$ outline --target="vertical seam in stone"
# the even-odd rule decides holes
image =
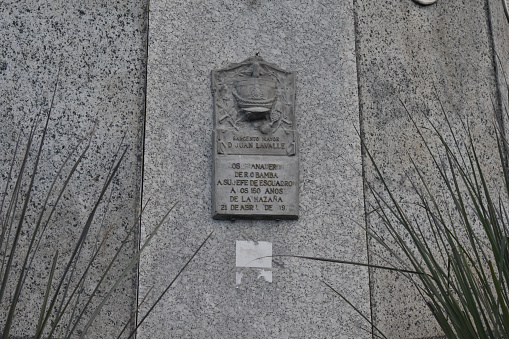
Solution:
[[[144,92],[142,115],[143,120],[142,124],[141,147],[141,175],[139,205],[140,214],[139,215],[138,236],[136,240],[137,242],[137,250],[140,251],[141,237],[142,232],[141,227],[142,216],[141,212],[143,208],[143,198],[144,176],[145,150],[145,138],[146,126],[147,104],[148,64],[149,42],[149,32],[150,4],[150,0],[146,0],[145,19],[145,26],[146,30],[145,37],[145,54],[144,59],[145,65],[143,94]],[[139,301],[140,261],[138,258],[136,282],[136,291],[135,320],[134,327],[136,327],[138,323],[138,316],[139,314],[138,309]],[[134,339],[137,339],[137,330],[134,334]]]
[[[492,70],[492,76],[495,83],[495,90],[496,94],[495,98],[494,107],[495,112],[494,112],[496,120],[499,126],[498,126],[503,137],[506,135],[504,125],[503,107],[502,94],[502,90],[500,87],[499,75],[499,71],[497,65],[498,58],[497,57],[495,47],[493,24],[491,9],[490,4],[490,0],[485,0],[485,10],[487,23],[488,37],[488,43],[490,47],[491,52]],[[504,164],[507,169],[508,166],[508,151],[506,143],[502,143],[504,160]],[[499,67],[504,67],[501,63]]]
[[[356,64],[357,87],[359,130],[359,140],[361,144],[361,169],[363,193],[364,215],[364,225],[366,229],[365,233],[366,247],[366,252],[367,264],[369,265],[371,262],[370,258],[368,228],[368,219],[366,199],[366,187],[365,164],[365,148],[363,142],[364,136],[361,93],[361,77],[359,69],[360,69],[360,55],[358,17],[359,0],[352,0],[352,4],[354,19],[354,37]],[[368,268],[369,294],[369,307],[370,313],[369,318],[371,322],[371,335],[375,339],[373,323],[373,302],[372,279],[372,272],[371,268]]]

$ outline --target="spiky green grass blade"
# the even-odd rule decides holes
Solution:
[[[17,243],[15,240],[10,244],[6,242],[11,238],[11,232],[14,228],[16,234],[15,225],[22,225],[22,218],[16,223],[15,216],[15,212],[17,209],[21,187],[25,173],[25,169],[28,163],[29,158],[35,131],[39,122],[40,116],[36,118],[36,122],[32,126],[30,133],[27,140],[27,143],[23,159],[18,173],[13,191],[4,220],[5,225],[2,230],[2,243],[5,243],[3,253],[9,252],[9,244],[12,252],[15,252]],[[2,275],[0,289],[0,303],[2,303],[7,285],[8,278],[10,274],[10,264],[12,261],[12,256],[3,254],[2,259],[2,264],[0,268],[0,272]],[[29,198],[30,190],[25,194],[25,199]],[[20,213],[23,218],[25,213]]]
[[[373,199],[368,214],[375,214],[384,227],[384,238],[371,229],[365,229],[369,237],[385,249],[393,261],[384,266],[330,259],[299,256],[294,257],[343,264],[352,264],[391,271],[403,275],[409,279],[423,298],[445,334],[449,338],[496,339],[509,337],[509,246],[508,242],[509,218],[506,206],[509,202],[509,169],[506,157],[507,141],[497,122],[493,126],[499,155],[500,173],[504,182],[502,195],[495,196],[490,188],[494,185],[493,178],[485,176],[484,166],[467,123],[461,122],[459,127],[463,129],[459,134],[454,128],[440,102],[445,120],[446,137],[428,117],[423,117],[430,127],[426,129],[434,134],[441,149],[436,151],[436,142],[433,146],[424,135],[414,118],[401,101],[408,115],[432,161],[435,180],[428,182],[429,169],[422,170],[410,156],[414,176],[406,175],[419,202],[410,205],[400,203],[369,150],[361,139],[365,155],[372,165],[381,189],[376,189],[370,182],[366,186]],[[437,196],[437,184],[440,192]]]
[[[126,267],[109,290],[107,294],[103,297],[100,303],[96,308],[93,313],[89,318],[80,336],[80,339],[84,337],[92,323],[98,315],[104,305],[108,300],[111,296],[114,290],[115,290],[126,275],[134,266],[138,262],[139,258],[143,252],[157,232],[165,222],[170,213],[176,205],[176,202],[172,207],[163,217],[154,229],[147,238],[138,252],[133,257],[130,261]],[[69,334],[71,335],[73,331]]]
[[[47,313],[43,322],[42,328],[44,328],[50,317],[52,313],[51,312],[60,294],[60,290],[62,287],[66,279],[66,277],[79,251],[83,245],[91,226],[95,216],[95,214],[101,202],[103,197],[110,185],[117,172],[124,157],[127,151],[127,147],[122,154],[121,158],[114,167],[112,172],[104,184],[99,196],[96,201],[92,209],[82,230],[81,234],[79,238],[64,270],[61,278],[55,290],[55,292],[49,307],[49,311]],[[42,331],[36,333],[35,339],[39,339],[42,335]]]
[[[369,323],[372,323],[371,319],[370,319],[366,316],[354,305],[344,296],[338,291],[331,286],[331,285],[324,281],[322,281],[326,286],[339,296],[351,307],[365,320]],[[389,339],[374,325],[372,325],[373,327],[377,332],[377,334],[373,334],[378,337],[380,336],[386,339]]]
[[[21,233],[23,224],[25,221],[25,217],[30,200],[41,155],[50,118],[50,114],[48,113],[40,142],[28,188],[24,200],[24,202],[19,220],[11,247],[11,249],[5,270],[0,293],[0,301],[6,288],[11,269],[12,262],[14,258]],[[20,293],[23,285],[23,272],[21,272],[14,294],[11,300],[10,306],[6,322],[4,327],[3,334],[4,339],[8,339],[9,334]]]
[[[36,332],[40,331],[42,325],[43,319],[46,309],[47,302],[49,298],[50,294],[51,287],[56,266],[58,255],[58,250],[57,250],[54,256],[54,257],[51,268],[49,277],[44,296],[43,305],[42,305],[38,323],[36,328]]]
[[[146,292],[141,301],[137,306],[135,310],[131,315],[127,322],[125,324],[121,331],[118,335],[116,339],[120,339],[123,334],[127,329],[132,320],[136,318],[134,317],[137,315],[140,308],[144,303],[146,299],[151,292],[154,286],[151,286],[147,292]]]
[[[135,328],[130,334],[128,338],[130,338],[134,336],[137,330],[143,323],[164,296],[173,285],[178,278],[191,262],[212,235],[214,231],[212,231],[195,251],[185,264],[179,271],[175,277],[160,295],[140,321],[138,323]]]

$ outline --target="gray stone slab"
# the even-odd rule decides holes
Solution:
[[[150,201],[147,210],[149,217],[142,219],[143,238],[153,228],[158,219],[178,200],[177,206],[142,259],[140,267],[140,297],[154,286],[144,304],[141,314],[171,280],[209,232],[214,230],[213,235],[140,329],[139,338],[239,338],[286,338],[305,337],[368,338],[369,325],[320,281],[325,280],[343,293],[363,312],[369,315],[368,271],[359,267],[336,265],[278,257],[252,268],[247,253],[311,255],[366,262],[366,240],[362,225],[364,221],[360,143],[356,130],[359,124],[355,58],[354,20],[352,3],[332,1],[151,1],[150,12],[147,113],[143,201]],[[284,69],[296,72],[296,129],[299,135],[300,163],[299,220],[237,220],[233,222],[212,219],[213,115],[213,97],[211,91],[211,70],[223,68],[257,54]]]
[[[140,195],[142,135],[144,102],[144,82],[146,34],[145,1],[116,2],[95,0],[83,1],[1,1],[0,6],[0,144],[0,185],[4,190],[9,162],[12,157],[17,135],[21,133],[25,142],[28,129],[36,113],[49,107],[42,101],[50,99],[60,66],[61,72],[47,139],[35,187],[34,203],[30,209],[39,207],[50,183],[68,153],[87,132],[97,123],[90,149],[75,175],[60,204],[44,237],[21,295],[12,335],[22,337],[34,334],[53,255],[58,248],[61,258],[54,278],[58,278],[80,232],[114,161],[118,149],[129,148],[119,173],[97,213],[88,244],[81,255],[86,258],[102,238],[109,227],[114,225],[100,259],[93,265],[91,278],[85,282],[85,294],[91,293],[102,269],[106,267],[130,227],[138,219]],[[94,324],[88,338],[114,338],[127,320],[136,306],[136,274],[134,270],[119,287]],[[101,290],[102,295],[111,285],[113,276],[121,271],[138,246],[136,238],[131,235],[120,257],[120,264],[116,265]],[[33,220],[27,220],[18,254],[23,254],[28,243]],[[0,327],[4,325],[7,304],[0,305]],[[83,270],[83,261],[79,261],[78,271]],[[50,205],[56,200],[54,195],[50,200]],[[14,263],[19,264],[20,256]]]
[[[490,181],[500,177],[500,173],[496,171],[497,149],[493,138],[493,104],[497,97],[489,21],[483,1],[460,2],[437,1],[434,5],[423,7],[412,1],[384,2],[357,0],[355,6],[357,18],[357,45],[362,133],[369,149],[390,186],[394,189],[401,204],[407,208],[418,202],[408,178],[415,174],[409,159],[413,158],[443,204],[448,203],[432,160],[405,111],[404,104],[417,125],[427,127],[425,115],[450,139],[447,127],[438,99],[442,102],[445,112],[452,122],[452,127],[460,137],[465,134],[461,126],[461,121],[468,121],[480,154],[482,154]],[[438,326],[412,284],[405,277],[375,269],[371,272],[373,321],[390,338],[415,338],[441,334]],[[387,264],[391,259],[383,248],[371,241],[370,246],[370,262],[374,264]],[[365,159],[365,175],[368,183],[376,186],[377,178],[369,160]],[[383,226],[372,214],[368,220],[368,227],[384,236]],[[424,136],[431,141],[431,148],[437,151],[439,142],[428,129],[423,129]],[[373,201],[368,194],[366,206],[371,211]],[[420,213],[416,207],[413,215]]]

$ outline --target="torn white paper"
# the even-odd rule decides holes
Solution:
[[[268,242],[258,241],[260,242],[248,241],[236,241],[236,266],[239,267],[272,268],[272,243]]]
[[[261,269],[259,270],[259,274],[257,278],[257,279],[262,278],[266,279],[264,280],[270,283],[272,282],[272,271],[268,270]]]
[[[240,285],[242,281],[243,273],[239,272],[236,272],[236,285]]]

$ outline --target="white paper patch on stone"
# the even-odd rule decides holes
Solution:
[[[272,243],[268,242],[258,241],[260,242],[248,241],[236,241],[236,266],[239,267],[272,268]]]
[[[259,274],[257,278],[257,279],[262,278],[266,279],[264,280],[270,283],[272,282],[272,271],[268,270],[261,269],[259,270]]]
[[[242,281],[243,273],[241,272],[236,272],[236,285],[240,285]]]

